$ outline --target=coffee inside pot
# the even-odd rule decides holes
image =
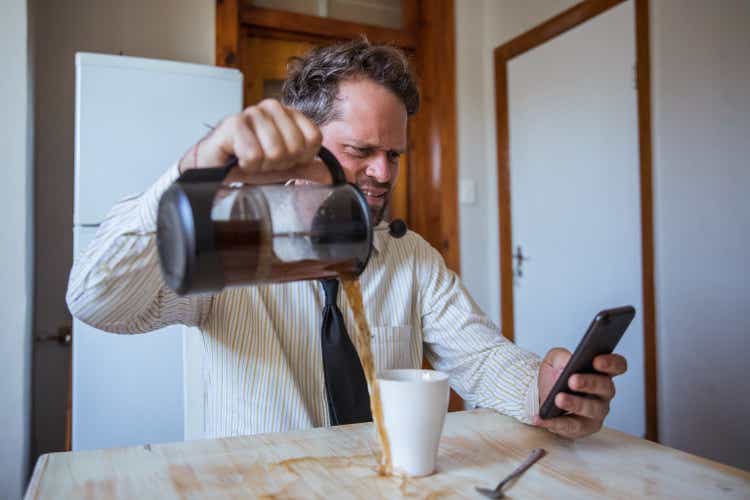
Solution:
[[[224,287],[340,277],[351,278],[359,276],[366,267],[372,249],[373,231],[371,216],[365,197],[355,185],[347,183],[340,163],[327,149],[321,148],[319,156],[330,172],[333,184],[274,185],[225,184],[225,177],[236,164],[236,159],[221,168],[205,168],[188,170],[165,192],[160,200],[157,221],[157,243],[163,277],[167,285],[180,295],[221,291]],[[406,232],[402,221],[393,221],[390,233],[399,236]]]

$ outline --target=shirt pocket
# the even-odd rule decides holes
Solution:
[[[371,344],[377,372],[387,369],[419,368],[412,366],[410,353],[412,328],[408,325],[403,326],[398,326],[376,327],[371,328],[372,338]]]

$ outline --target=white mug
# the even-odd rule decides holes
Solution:
[[[415,369],[396,369],[381,371],[377,376],[380,389],[384,422],[390,443],[393,468],[395,473],[411,476],[424,476],[434,473],[439,443],[449,402],[449,379],[447,374],[438,371]]]

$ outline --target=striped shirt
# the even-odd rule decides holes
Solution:
[[[74,261],[66,299],[73,316],[96,328],[117,333],[145,333],[174,323],[200,327],[204,350],[205,435],[211,437],[281,431],[329,425],[320,342],[320,333],[324,296],[318,281],[310,281],[231,288],[215,294],[179,297],[166,287],[161,276],[155,238],[158,198],[179,175],[176,164],[143,194],[124,199],[113,207],[99,228],[93,243]],[[420,368],[424,354],[435,369],[448,372],[452,388],[471,405],[494,409],[528,423],[539,408],[537,382],[540,359],[505,339],[470,297],[456,274],[448,269],[439,253],[413,231],[396,240],[383,231],[376,231],[370,263],[360,278],[367,319],[372,331],[372,348],[377,370],[392,368]],[[355,331],[353,316],[343,293],[339,293],[338,302],[349,332]]]

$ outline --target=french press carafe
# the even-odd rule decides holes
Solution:
[[[340,162],[322,146],[318,155],[330,172],[333,184],[275,185],[224,184],[226,176],[237,163],[235,158],[222,168],[204,168],[188,170],[179,177],[162,196],[159,204],[157,222],[157,244],[163,277],[168,287],[180,295],[221,291],[224,287],[339,277],[356,277],[365,269],[371,253],[373,236],[372,220],[365,197],[355,185],[347,183]],[[407,231],[402,221],[393,221],[390,233],[399,238]]]

